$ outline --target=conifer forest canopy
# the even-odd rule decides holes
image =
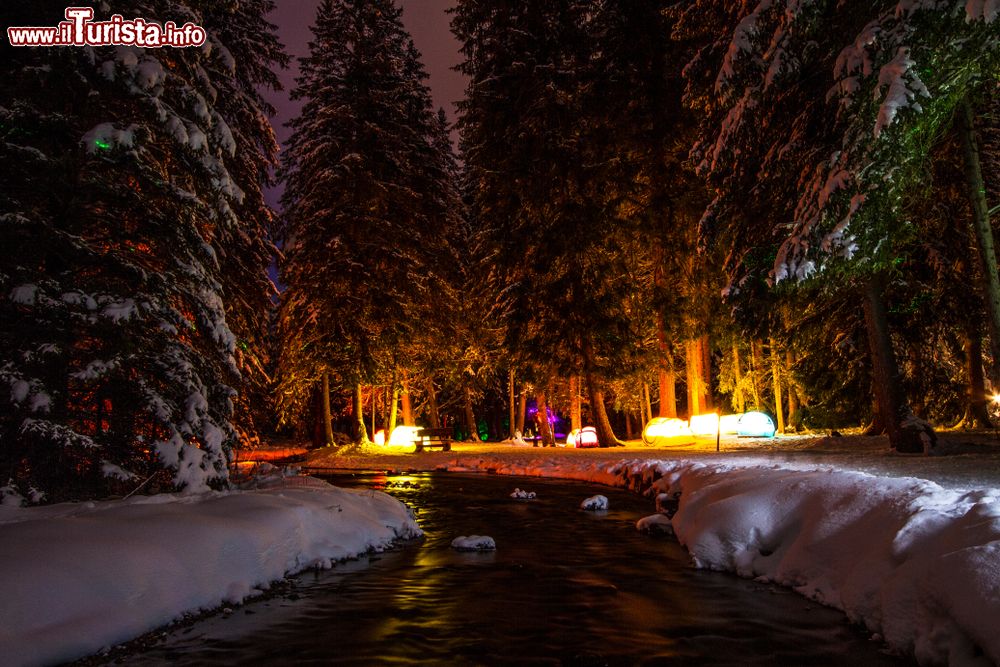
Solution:
[[[940,427],[990,427],[1000,385],[1000,285],[992,224],[1000,207],[1000,4],[994,0],[833,0],[455,1],[449,16],[466,89],[453,118],[433,103],[425,64],[394,0],[318,0],[305,55],[294,63],[273,22],[282,0],[126,0],[95,3],[95,22],[118,14],[204,26],[204,46],[0,47],[0,493],[39,502],[124,495],[143,483],[145,491],[224,488],[238,452],[279,436],[324,445],[366,444],[399,425],[447,428],[454,438],[502,440],[530,432],[544,446],[572,430],[591,425],[602,448],[636,438],[651,419],[760,411],[772,416],[780,432],[865,427],[903,453],[931,449]],[[57,25],[64,2],[3,2],[4,26]],[[300,104],[296,117],[276,134],[275,94]],[[291,65],[298,65],[293,85],[280,92]]]

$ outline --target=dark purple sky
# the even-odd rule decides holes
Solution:
[[[412,36],[430,76],[429,82],[436,106],[443,107],[454,121],[454,103],[463,97],[465,85],[464,77],[451,69],[460,62],[459,44],[449,30],[450,16],[445,11],[454,4],[454,0],[396,0],[403,7],[403,22]],[[278,27],[278,36],[293,59],[291,68],[280,75],[286,90],[270,97],[278,114],[272,120],[279,139],[283,142],[290,132],[283,126],[298,113],[298,104],[289,100],[288,96],[297,75],[297,58],[306,55],[311,34],[310,27],[314,22],[318,0],[276,0],[277,10],[268,17]],[[280,192],[274,191],[268,195],[269,204],[276,207]]]

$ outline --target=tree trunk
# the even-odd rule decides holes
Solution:
[[[648,383],[643,383],[643,393],[645,412],[643,419],[639,426],[644,429],[645,424],[652,419],[652,412],[650,390]]]
[[[705,334],[699,340],[701,354],[700,373],[700,385],[702,393],[700,399],[701,406],[703,411],[707,412],[713,409],[714,403],[714,399],[712,389],[712,371],[711,348],[709,336]]]
[[[760,372],[764,369],[763,343],[759,340],[753,340],[751,343],[751,387],[755,410],[760,410],[761,406],[761,393],[759,385]]]
[[[591,406],[591,410],[600,447],[624,446],[614,433],[607,414],[603,391],[598,387],[597,380],[592,372],[593,364],[592,353],[589,340],[584,336],[582,351],[585,379]]]
[[[742,415],[746,410],[746,402],[742,386],[743,378],[738,344],[734,343],[732,347],[734,371],[734,407],[737,413]]]
[[[777,423],[777,430],[782,433],[785,433],[785,423],[783,409],[783,402],[781,388],[781,363],[775,338],[770,338],[770,348],[772,363],[772,374],[775,403],[775,408]]]
[[[354,427],[354,442],[358,444],[366,444],[370,442],[368,436],[364,420],[362,393],[362,387],[359,382],[354,385],[353,407]]]
[[[797,432],[799,419],[798,416],[799,405],[798,396],[798,388],[794,379],[793,370],[795,362],[794,354],[790,346],[786,349],[785,360],[785,371],[786,385],[788,397],[788,415],[787,419],[788,425]]]
[[[1000,390],[1000,280],[994,246],[994,242],[981,165],[979,146],[975,132],[973,111],[969,102],[965,100],[959,103],[957,125],[962,145],[965,169],[967,191],[973,213],[972,224],[976,236],[983,277],[981,288],[988,315],[990,338],[990,345],[993,361],[990,371],[990,380],[994,391]]]
[[[549,419],[549,414],[547,405],[545,392],[538,391],[536,394],[536,403],[537,407],[536,418],[537,431],[541,438],[542,446],[545,447],[555,446],[554,437]]]
[[[700,368],[702,357],[700,348],[700,344],[698,340],[689,340],[685,342],[686,356],[687,388],[687,406],[689,419],[694,416],[701,413],[702,406],[700,402],[701,395],[700,382],[701,375]]]
[[[508,397],[509,401],[508,428],[507,438],[513,439],[515,430],[516,412],[515,378],[513,370],[510,370],[508,376]]]
[[[329,374],[325,372],[322,375],[322,416],[325,441],[327,446],[335,445],[335,441],[333,433],[330,400]]]
[[[469,440],[476,442],[480,441],[476,419],[474,414],[471,389],[467,385],[463,385],[463,398],[466,426],[469,430]]]
[[[523,436],[524,435],[525,421],[525,417],[527,409],[527,393],[526,388],[522,386],[518,401],[518,409],[516,417],[516,422],[517,422],[515,431]]]
[[[414,426],[414,422],[412,412],[412,407],[408,381],[404,375],[401,387],[401,408],[403,425],[408,426]]]
[[[570,412],[571,430],[578,431],[582,428],[581,409],[579,378],[577,375],[571,375],[569,382],[570,404]]]
[[[634,439],[634,433],[632,417],[630,411],[625,411],[626,433],[626,437],[630,440]],[[640,417],[640,421],[643,419]]]
[[[880,414],[893,449],[900,452],[915,453],[926,451],[921,435],[926,435],[928,439],[927,448],[933,446],[935,438],[932,430],[915,427],[911,421],[912,415],[904,395],[897,363],[892,346],[883,296],[883,285],[880,277],[873,277],[865,287],[864,310],[873,370],[873,387]]]
[[[394,382],[391,391],[391,403],[389,415],[389,421],[386,432],[386,441],[388,441],[392,432],[396,427],[398,415],[398,408],[400,392],[398,385]]]
[[[977,328],[969,322],[963,335],[965,339],[963,346],[968,384],[968,401],[965,415],[962,420],[962,425],[975,428],[992,428],[988,412],[988,405],[989,399],[986,393],[982,354],[982,345]]]
[[[666,339],[665,325],[661,313],[657,319],[657,333],[662,357],[658,371],[659,397],[659,418],[676,418],[677,414],[675,386],[676,381],[673,365],[673,357],[672,350]]]
[[[437,428],[442,426],[439,416],[438,407],[436,396],[436,391],[434,385],[433,380],[429,379],[425,381],[425,388],[428,398],[428,410],[432,428]]]

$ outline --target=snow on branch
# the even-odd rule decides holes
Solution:
[[[929,98],[930,93],[913,68],[914,62],[910,57],[909,47],[899,47],[894,58],[880,69],[877,90],[877,96],[885,86],[887,90],[880,106],[873,135],[878,138],[883,130],[893,123],[899,111],[911,107],[918,112],[922,110],[920,104],[916,101],[918,96]]]

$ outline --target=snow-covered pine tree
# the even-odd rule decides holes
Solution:
[[[223,265],[234,271],[237,265],[220,257],[223,243],[246,231],[236,211],[248,190],[259,187],[261,169],[235,168],[235,161],[245,158],[217,104],[220,91],[241,88],[221,40],[215,36],[204,48],[178,49],[98,48],[16,49],[5,54],[0,92],[0,159],[3,175],[0,275],[0,375],[7,390],[0,392],[0,473],[24,490],[34,488],[52,500],[97,496],[128,489],[164,470],[159,485],[195,492],[227,480],[227,453],[237,438],[231,420],[240,373],[235,356],[237,342],[227,323],[221,272]],[[115,12],[165,21],[204,23],[194,3],[165,0],[116,4]],[[5,5],[7,25],[30,25],[42,18],[60,19],[62,4]],[[100,2],[97,18],[110,16],[110,6]],[[243,270],[263,272],[265,267],[242,266]]]
[[[301,75],[292,96],[304,100],[302,112],[292,123],[294,131],[283,162],[285,257],[280,269],[287,289],[283,294],[279,322],[282,350],[279,371],[281,417],[288,422],[300,415],[311,388],[328,378],[325,384],[355,393],[356,440],[368,440],[358,409],[361,385],[391,378],[398,365],[408,365],[397,357],[429,325],[428,313],[447,308],[438,298],[447,291],[441,265],[447,262],[447,237],[458,211],[449,179],[449,157],[442,154],[439,129],[416,50],[402,25],[399,8],[390,0],[325,0],[320,4],[308,57],[301,61]]]

